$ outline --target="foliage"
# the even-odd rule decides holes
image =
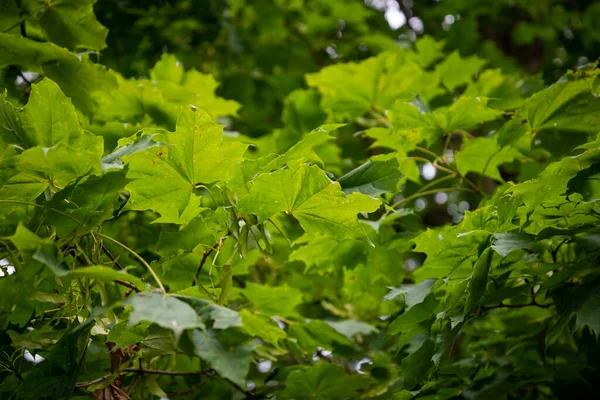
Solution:
[[[0,4],[0,69],[4,90],[0,99],[0,397],[20,399],[59,398],[134,399],[176,397],[216,399],[271,398],[294,399],[598,398],[600,310],[600,206],[600,69],[593,63],[565,72],[558,80],[545,83],[505,57],[482,50],[476,34],[467,37],[478,45],[466,51],[449,35],[446,41],[427,36],[397,46],[376,6],[333,1],[229,3],[220,26],[213,19],[222,6],[212,5],[205,15],[193,1],[157,2],[141,13],[128,2],[60,1],[20,0]],[[506,11],[515,1],[467,11],[466,1],[456,5],[466,24]],[[151,51],[161,37],[183,38],[172,54]],[[520,30],[533,29],[551,42],[556,38],[538,26],[542,13]],[[118,26],[113,37],[96,18],[94,11]],[[449,5],[443,1],[422,15],[446,15]],[[119,41],[135,48],[119,61]],[[263,88],[248,74],[263,69]],[[100,50],[115,70],[95,61]],[[332,53],[330,36],[344,32]],[[134,44],[136,32],[153,32]],[[368,51],[355,50],[368,41]]]

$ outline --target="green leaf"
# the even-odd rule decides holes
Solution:
[[[100,160],[103,150],[103,143],[101,139],[81,128],[74,108],[70,100],[62,92],[57,84],[47,78],[32,86],[32,92],[23,116],[24,129],[27,139],[23,146],[29,148],[19,155],[17,163],[22,170],[31,171],[40,175],[40,179],[47,180],[48,184],[60,187],[64,187],[76,179],[88,174],[97,174],[101,172]]]
[[[242,319],[243,325],[242,329],[251,336],[257,336],[266,342],[271,344],[277,348],[281,348],[279,341],[287,337],[286,331],[279,327],[275,321],[269,317],[249,311],[248,309],[240,309],[240,315]]]
[[[572,179],[568,182],[567,189],[567,195],[570,195],[574,193],[580,193],[585,201],[592,202],[600,200],[600,163],[597,163],[581,171]]]
[[[81,181],[77,181],[55,194],[48,203],[49,207],[71,215],[74,219],[66,218],[64,214],[50,211],[46,211],[46,223],[55,227],[59,236],[64,237],[76,231],[85,232],[114,217],[114,213],[123,205],[124,200],[121,195],[125,190],[126,180],[124,171],[111,171],[99,177],[93,176]]]
[[[353,193],[348,196],[344,195],[338,183],[332,183],[322,170],[315,166],[295,163],[287,168],[278,170],[274,172],[261,174],[255,179],[249,195],[241,199],[237,205],[243,214],[255,214],[258,218],[259,222],[264,221],[281,211],[292,215],[299,221],[306,233],[312,236],[330,236],[340,238],[366,238],[366,234],[356,217],[359,212],[374,212],[379,206],[379,202],[365,195],[358,193]]]
[[[143,290],[146,288],[146,284],[144,284],[142,280],[124,271],[119,271],[108,267],[96,265],[87,267],[78,268],[69,272],[69,276],[80,277],[108,281],[120,280],[134,284],[138,289]]]
[[[416,61],[421,67],[426,68],[432,65],[436,61],[444,55],[443,50],[446,41],[437,41],[430,36],[429,35],[425,35],[415,42],[416,53],[414,57]]]
[[[360,390],[365,389],[368,383],[366,378],[359,376],[351,376],[346,374],[343,367],[332,364],[325,363],[321,363],[314,366],[301,368],[294,371],[289,374],[285,381],[286,387],[282,394],[287,398],[294,399],[309,399],[313,398],[327,400],[357,398],[360,396]]]
[[[126,186],[132,195],[127,208],[134,210],[153,210],[162,216],[154,222],[186,224],[201,213],[200,199],[194,192],[195,186],[201,183],[210,183],[226,179],[229,169],[239,161],[248,146],[238,143],[224,143],[222,137],[222,127],[214,123],[204,111],[189,106],[183,110],[178,121],[176,133],[169,132],[160,140],[168,145],[159,149],[152,147],[142,152],[138,152],[126,158],[129,167],[127,177],[133,181]]]
[[[336,345],[348,346],[352,346],[353,344],[347,337],[339,333],[325,322],[320,320],[311,320],[304,323],[295,324],[289,327],[288,332],[289,338],[297,341],[300,346],[308,352],[312,353],[320,348],[324,348],[329,349]]]
[[[546,89],[535,94],[525,102],[522,108],[522,113],[529,132],[534,133],[557,131],[576,133],[597,133],[597,129],[594,125],[600,117],[599,107],[600,103],[600,98],[591,92],[593,81],[600,71],[596,70],[591,74],[570,73],[558,82]],[[544,141],[546,136],[542,135],[540,140]]]
[[[589,326],[595,333],[596,337],[600,336],[600,317],[599,313],[600,307],[600,294],[598,290],[595,290],[590,293],[588,297],[576,313],[576,322],[578,327],[585,325]]]
[[[435,279],[428,279],[416,285],[402,285],[391,289],[391,290],[383,299],[388,301],[393,299],[402,294],[406,307],[405,310],[408,311],[416,305],[422,303],[431,290],[436,281]]]
[[[405,61],[405,56],[401,53],[386,52],[359,63],[344,63],[326,67],[317,73],[307,75],[306,79],[309,86],[317,88],[322,94],[322,108],[338,121],[353,119],[360,116],[372,106],[376,106],[382,109],[389,109],[397,99],[408,101],[417,93],[425,99],[429,99],[440,93],[438,74],[423,71],[420,67],[415,64]],[[358,75],[361,79],[357,80]]]
[[[476,56],[472,56],[464,58],[461,57],[458,51],[453,51],[446,59],[436,66],[436,72],[438,72],[441,78],[442,83],[451,91],[453,91],[459,87],[473,81],[473,77],[487,62]]]
[[[351,320],[342,320],[338,321],[324,321],[339,333],[345,336],[349,339],[353,339],[355,335],[362,335],[366,336],[378,332],[378,329],[373,326],[361,321]]]
[[[147,335],[147,330],[150,323],[141,323],[136,326],[129,326],[127,322],[123,321],[114,326],[109,332],[107,336],[107,341],[113,342],[117,349],[123,348],[143,341]]]
[[[240,344],[236,346],[224,347],[213,333],[202,330],[196,329],[191,332],[191,339],[194,345],[195,353],[204,360],[210,363],[211,367],[224,378],[229,380],[242,388],[246,387],[246,377],[250,365],[251,355],[254,345],[250,344]]]
[[[502,164],[509,163],[521,156],[517,150],[510,147],[502,147],[496,142],[495,138],[480,137],[468,141],[464,144],[462,149],[456,153],[455,159],[458,171],[463,175],[472,172],[487,176],[498,181],[503,181],[498,168]]]
[[[404,378],[403,387],[406,389],[411,390],[421,382],[428,374],[432,366],[433,366],[432,357],[434,353],[434,344],[431,340],[427,339],[423,343],[418,350],[406,357],[402,361],[402,373]]]
[[[275,287],[260,285],[248,282],[242,293],[247,298],[253,303],[258,310],[270,316],[293,317],[299,316],[295,308],[303,302],[303,294],[298,289],[285,285]]]
[[[115,79],[103,66],[90,62],[88,54],[78,55],[74,54],[63,48],[51,43],[40,43],[23,37],[0,33],[0,68],[10,65],[19,65],[25,67],[41,67],[45,76],[58,83],[64,93],[71,98],[76,107],[87,114],[92,114],[97,107],[95,94],[104,91],[112,91],[115,87]]]
[[[531,235],[515,232],[509,232],[505,233],[494,233],[493,237],[494,239],[491,248],[499,254],[500,256],[505,257],[515,250],[528,248],[535,242],[535,238]]]
[[[403,175],[399,170],[399,162],[395,159],[387,159],[389,160],[376,161],[370,160],[339,178],[338,182],[341,186],[344,193],[349,194],[354,192],[358,192],[372,196],[376,196],[385,193],[396,193],[398,184]]]
[[[39,26],[44,32],[48,40],[61,46],[73,49],[84,49],[101,50],[105,48],[108,30],[97,21],[94,14],[93,7],[96,0],[25,0],[20,3],[24,11],[33,16],[26,22],[30,24]]]
[[[200,299],[184,296],[174,296],[178,299],[192,306],[195,311],[205,322],[212,321],[211,329],[227,329],[233,327],[242,327],[242,321],[238,312],[222,306]]]
[[[80,327],[63,335],[59,341],[53,346],[48,355],[43,362],[36,364],[28,374],[16,393],[17,399],[47,399],[70,398],[75,386],[76,381],[81,369],[86,349],[88,344],[89,333],[89,329]]]
[[[493,252],[492,248],[488,247],[481,254],[473,266],[473,271],[471,275],[468,287],[469,297],[467,301],[466,308],[469,310],[477,304],[484,294],[486,290],[486,287],[493,257]]]
[[[193,308],[186,303],[173,296],[149,292],[138,293],[126,300],[125,304],[133,307],[129,317],[129,324],[134,325],[143,321],[151,322],[173,331],[178,338],[184,330],[195,328],[204,328],[204,324]]]
[[[471,130],[484,122],[494,120],[500,116],[501,112],[487,107],[487,98],[481,97],[470,97],[462,96],[448,107],[440,107],[432,112],[424,107],[417,96],[412,102],[397,102],[389,113],[389,118],[392,125],[391,129],[372,128],[365,133],[376,140],[373,146],[387,147],[398,151],[400,155],[405,155],[409,151],[414,149],[416,145],[422,142],[433,143],[444,135],[458,130],[467,131]]]

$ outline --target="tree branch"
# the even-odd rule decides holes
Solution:
[[[170,371],[149,369],[137,368],[126,368],[122,371],[127,372],[146,374],[151,374],[171,376],[191,376],[208,375],[214,371],[212,369],[208,369],[197,371]]]

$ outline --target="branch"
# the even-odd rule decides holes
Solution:
[[[97,233],[90,232],[92,236],[97,235],[101,237],[109,240],[120,246],[129,252],[143,264],[149,271],[155,280],[159,287],[163,293],[167,293],[167,292],[160,279],[153,269],[138,253],[133,250],[117,240],[112,238],[109,236],[96,232]]]
[[[206,261],[212,252],[217,250],[221,248],[226,237],[226,236],[219,238],[219,241],[212,246],[207,250],[204,251],[196,272],[194,276],[194,279],[192,283],[192,286],[196,286],[199,276],[201,272]]]
[[[101,382],[112,376],[113,374],[111,373],[90,381],[82,382],[76,382],[75,385],[76,388],[84,388]]]
[[[137,293],[142,292],[136,286],[131,283],[121,280],[114,280],[114,282],[118,284],[126,287],[136,292]]]
[[[203,252],[203,255],[199,264],[192,283],[192,286],[196,286],[198,278],[203,268],[203,266],[208,258],[212,252],[216,250],[218,243],[213,246],[207,250]]]
[[[127,372],[146,374],[150,374],[172,376],[190,376],[209,375],[214,371],[212,369],[208,369],[197,371],[170,371],[149,369],[137,368],[126,368],[122,371]]]
[[[104,244],[100,244],[102,249],[105,253],[117,267],[121,270],[123,270],[123,268],[117,260],[111,253],[108,249]]]
[[[483,307],[482,308],[483,311],[487,311],[492,309],[503,308],[520,308],[532,306],[543,308],[548,308],[554,305],[553,303],[547,304],[540,304],[534,301],[530,302],[532,303],[520,304],[507,304],[501,303],[497,305],[493,306]]]

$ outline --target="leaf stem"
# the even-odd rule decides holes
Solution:
[[[395,203],[390,207],[393,209],[398,206],[403,204],[415,198],[431,194],[434,194],[442,192],[466,191],[470,192],[474,191],[472,189],[464,188],[442,188],[440,189],[435,189],[427,191],[419,192],[416,193]]]
[[[167,293],[166,290],[161,281],[151,266],[136,252],[122,243],[106,235],[96,232],[95,234],[91,232],[92,236],[97,235],[101,237],[109,240],[120,246],[131,253],[135,257],[147,268],[152,275],[159,287],[163,293]]]
[[[447,180],[453,179],[457,177],[457,174],[453,173],[433,181],[423,186],[416,191],[415,194],[425,191],[431,187],[432,187]]]
[[[76,223],[80,226],[84,225],[80,221],[71,215],[69,214],[53,208],[33,203],[14,200],[0,200],[0,205],[1,203],[14,204],[18,204],[32,206],[37,208],[41,208],[49,210],[55,212],[71,219],[76,222]]]
[[[128,372],[144,374],[150,374],[172,376],[193,376],[206,375],[212,372],[211,369],[196,371],[171,371],[150,369],[138,368],[124,368],[123,371]]]
[[[6,33],[10,31],[20,25],[37,12],[43,9],[48,7],[50,5],[47,3],[40,6],[33,10],[28,14],[17,22],[8,28],[3,31],[2,33]]]

